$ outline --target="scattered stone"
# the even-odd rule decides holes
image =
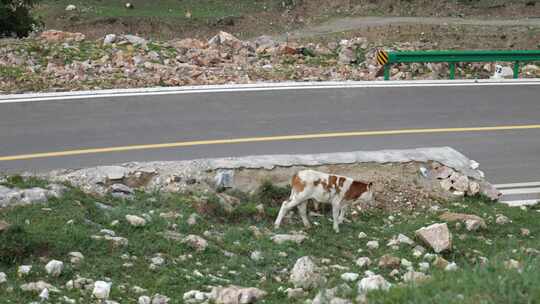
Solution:
[[[403,279],[405,282],[409,282],[420,283],[429,279],[431,277],[421,272],[411,271],[409,271],[403,275]]]
[[[271,239],[274,243],[278,244],[282,244],[288,242],[292,242],[298,244],[300,244],[307,239],[307,236],[306,236],[302,234],[279,234],[272,236]]]
[[[46,287],[45,289],[43,289],[39,295],[39,297],[41,300],[41,302],[44,302],[48,300],[49,296],[49,291]]]
[[[75,5],[71,4],[70,4],[66,6],[65,11],[73,11],[77,9],[77,7]]]
[[[32,268],[32,265],[23,265],[18,267],[18,271],[17,272],[19,277],[21,277],[25,276],[29,274]]]
[[[344,273],[341,275],[341,279],[348,282],[353,282],[359,279],[359,275],[358,273],[354,273],[346,272],[348,273]]]
[[[133,189],[123,184],[122,184],[117,183],[110,186],[110,192],[113,197],[117,198],[126,199],[130,199],[133,197],[134,193]]]
[[[385,254],[379,260],[378,266],[384,268],[399,268],[401,263],[400,259],[391,255]]]
[[[79,265],[83,261],[84,257],[82,253],[80,252],[70,252],[69,254],[68,252],[69,259],[70,257],[70,262],[75,265]]]
[[[359,267],[363,268],[367,267],[371,265],[371,259],[368,257],[361,257],[356,260],[356,263]]]
[[[414,257],[418,258],[424,254],[426,250],[425,249],[425,248],[419,245],[418,245],[413,248],[413,253],[412,253]]]
[[[146,220],[143,218],[138,216],[132,215],[126,215],[125,218],[131,226],[137,227],[141,227],[146,225]]]
[[[151,304],[151,298],[148,296],[140,296],[138,299],[138,304]]]
[[[522,267],[520,262],[516,260],[512,259],[509,260],[504,262],[504,265],[506,269],[512,269],[521,270]]]
[[[430,266],[430,264],[426,262],[420,262],[419,264],[418,262],[419,268],[420,270],[425,272],[425,271],[429,270]]]
[[[155,294],[152,298],[152,304],[166,304],[171,300],[166,296],[158,294]]]
[[[361,239],[368,237],[367,236],[367,234],[363,232],[361,232],[358,234],[358,238]]]
[[[525,228],[520,228],[520,231],[521,235],[525,237],[530,235],[530,230]]]
[[[366,246],[370,249],[374,250],[379,248],[379,242],[377,241],[368,241],[366,244]]]
[[[117,35],[115,34],[108,34],[104,37],[103,44],[106,45],[110,45],[116,42],[117,40]]]
[[[203,238],[199,236],[195,235],[187,235],[182,241],[182,242],[187,244],[194,249],[200,252],[205,250],[208,246],[208,242]]]
[[[93,297],[103,301],[109,298],[111,286],[113,284],[103,281],[97,281],[94,283],[94,287],[92,293]]]
[[[445,271],[456,271],[458,268],[457,264],[454,262],[449,263],[445,268],[444,267]]]
[[[484,220],[480,217],[475,215],[459,213],[445,212],[438,217],[444,221],[450,222],[459,221],[464,222],[468,231],[474,231],[479,228],[486,229],[487,226]]]
[[[208,293],[202,292],[198,290],[193,290],[186,292],[183,296],[183,300],[187,303],[200,303],[204,301],[206,301],[211,297],[211,293]]]
[[[31,292],[41,293],[44,289],[48,289],[50,291],[59,291],[55,287],[48,283],[43,281],[38,281],[36,282],[32,282],[25,284],[20,285],[21,290]]]
[[[445,259],[443,257],[437,256],[433,262],[432,265],[437,268],[441,269],[445,269],[449,264],[449,262]]]
[[[264,259],[263,255],[261,251],[253,251],[250,256],[250,258],[254,261],[262,261]]]
[[[232,285],[227,287],[214,287],[211,292],[211,299],[217,304],[247,304],[254,303],[266,296],[267,294],[266,292],[257,288],[246,288]]]
[[[193,226],[197,224],[197,220],[198,216],[196,213],[192,213],[188,218],[187,223],[188,225]]]
[[[48,30],[41,33],[40,38],[43,39],[48,42],[60,42],[64,41],[68,42],[72,41],[79,42],[84,40],[85,39],[85,35],[81,33],[76,33],[66,32],[54,30]]]
[[[296,299],[304,297],[307,295],[307,292],[305,291],[301,288],[288,288],[285,290],[288,299]]]
[[[423,227],[419,229],[415,232],[417,237],[419,237],[425,244],[429,246],[437,253],[443,252],[444,251],[451,250],[452,246],[452,241],[451,234],[448,228],[446,222],[441,224],[434,224],[427,227]]]
[[[390,288],[391,284],[386,281],[381,275],[373,275],[363,278],[358,284],[358,293],[362,294],[367,292],[371,290],[387,290]]]
[[[4,272],[0,272],[0,284],[6,283],[7,281],[7,276]]]
[[[509,223],[512,221],[509,218],[501,214],[497,214],[496,219],[496,223],[499,225],[504,225]]]
[[[298,259],[295,264],[291,272],[289,280],[296,288],[305,288],[303,289],[316,288],[321,284],[326,281],[319,268],[309,256],[305,256]]]
[[[64,265],[62,261],[55,260],[51,260],[50,262],[46,264],[45,268],[47,273],[52,276],[57,277],[60,275],[63,269]]]

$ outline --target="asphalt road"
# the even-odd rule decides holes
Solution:
[[[540,85],[527,84],[506,86],[379,87],[268,91],[256,91],[115,97],[11,103],[0,103],[0,157],[46,152],[202,140],[358,131],[532,125],[540,125]],[[331,152],[436,146],[450,146],[478,161],[490,180],[496,183],[540,181],[540,128],[517,130],[457,132],[362,136],[207,145],[139,150],[7,161],[0,161],[0,171],[39,171],[56,168],[80,167],[133,161],[174,160],[259,154]]]

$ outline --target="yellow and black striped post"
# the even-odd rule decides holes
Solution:
[[[389,60],[389,56],[387,52],[383,50],[379,50],[377,53],[377,61],[380,65],[384,65],[388,64]]]
[[[384,50],[379,50],[377,53],[376,57],[377,61],[379,64],[384,66],[384,78],[385,80],[389,80],[389,57],[388,53]]]

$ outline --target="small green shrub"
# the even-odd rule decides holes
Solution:
[[[14,34],[19,37],[23,37],[28,35],[32,31],[33,27],[38,25],[38,21],[34,19],[30,12],[31,9],[39,0],[2,0],[0,3],[0,36],[10,36]]]
[[[15,224],[0,234],[0,264],[11,265],[14,263],[19,263],[23,261],[34,254],[46,251],[47,245],[46,243],[39,242],[34,240],[31,234],[27,232],[24,226]]]
[[[289,185],[285,187],[280,187],[275,185],[270,181],[265,181],[259,188],[256,192],[254,197],[258,202],[263,204],[267,207],[280,207],[282,202],[288,199],[291,189]]]

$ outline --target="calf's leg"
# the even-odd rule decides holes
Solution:
[[[333,225],[333,229],[334,229],[336,233],[339,233],[339,220],[341,205],[341,200],[337,199],[334,199],[332,202],[332,207]]]
[[[298,210],[302,220],[303,224],[306,228],[310,228],[311,227],[307,214],[307,201],[305,201],[298,205]]]

